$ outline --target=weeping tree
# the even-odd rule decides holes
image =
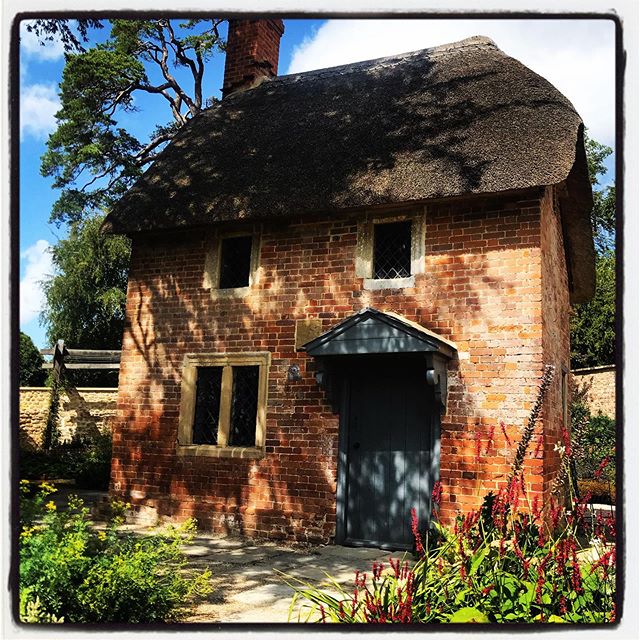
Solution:
[[[88,215],[107,211],[157,157],[159,153],[181,127],[205,107],[206,101],[203,90],[207,62],[216,51],[225,49],[220,33],[221,19],[199,19],[182,22],[166,19],[149,20],[113,20],[108,40],[83,50],[68,51],[60,89],[61,108],[56,115],[58,126],[49,138],[41,166],[42,175],[53,178],[53,187],[60,190],[60,196],[52,208],[51,220],[57,223],[79,221]],[[126,116],[142,109],[141,103],[155,125],[148,139],[142,140],[123,124],[123,120],[131,122]],[[143,100],[141,96],[151,96],[151,101]],[[157,103],[165,107],[158,110]]]

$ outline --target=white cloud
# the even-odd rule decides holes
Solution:
[[[22,21],[20,25],[20,52],[22,56],[44,61],[51,61],[61,59],[64,53],[64,48],[60,39],[55,35],[52,41],[46,41],[43,46],[34,32],[29,32],[26,27],[33,21]]]
[[[52,257],[50,252],[51,246],[46,240],[40,239],[21,253],[21,259],[26,262],[24,274],[20,282],[20,321],[21,327],[37,317],[43,307],[44,295],[42,288],[42,283],[53,271]]]
[[[431,20],[331,20],[322,25],[314,36],[303,41],[294,52],[288,73],[293,73],[386,56],[448,43],[474,35],[490,36],[501,49],[547,79],[571,100],[585,122],[593,138],[610,145],[614,143],[615,68],[614,23],[606,20]]]
[[[29,134],[36,138],[43,139],[56,128],[55,114],[60,108],[60,102],[54,85],[38,84],[21,86],[20,97],[20,129],[21,137]]]

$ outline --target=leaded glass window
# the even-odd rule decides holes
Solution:
[[[270,352],[243,352],[239,353],[208,353],[186,354],[182,380],[178,438],[178,455],[189,455],[218,457],[259,458],[265,455],[266,410],[268,391],[268,371],[270,364]]]
[[[233,366],[233,383],[231,416],[228,445],[233,446],[254,446],[255,440],[258,394],[259,366]]]
[[[244,287],[249,286],[251,264],[252,236],[233,236],[231,237],[223,238],[220,243],[220,272],[219,289],[227,289]]]
[[[411,220],[396,222],[374,224],[373,270],[373,277],[377,279],[384,279],[403,278],[411,275]]]
[[[197,374],[195,408],[192,442],[196,444],[209,444],[216,445],[218,441],[218,433],[222,375],[223,367],[198,367]]]

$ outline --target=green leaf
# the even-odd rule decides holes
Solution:
[[[465,607],[453,613],[449,620],[450,623],[489,623],[490,621],[486,614],[476,608],[470,607]]]
[[[491,547],[485,546],[478,552],[473,556],[469,573],[470,576],[474,575],[480,566],[487,555]]]
[[[550,615],[547,621],[547,622],[552,623],[565,623],[565,621],[560,617],[554,614],[553,614],[551,615]]]

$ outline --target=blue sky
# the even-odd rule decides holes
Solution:
[[[604,20],[432,20],[285,20],[285,33],[281,45],[279,73],[290,73],[331,66],[434,46],[479,34],[489,36],[508,54],[516,58],[549,80],[569,98],[583,118],[593,138],[614,147],[614,23]],[[57,88],[62,76],[64,62],[61,44],[53,42],[43,47],[22,28],[20,55],[20,99],[21,125],[20,148],[20,229],[21,329],[30,335],[38,347],[45,347],[44,328],[39,325],[38,312],[42,304],[40,282],[52,272],[48,248],[67,233],[65,228],[48,223],[51,207],[57,197],[49,179],[41,177],[39,171],[40,158],[45,149],[47,136],[55,129],[55,113],[58,108]],[[169,117],[164,103],[145,96],[139,100],[140,112],[124,118],[120,121],[143,140],[157,122],[167,122]],[[207,67],[205,78],[205,94],[219,97],[224,65],[224,56],[218,53]],[[606,164],[610,170],[602,181],[605,186],[613,181],[613,155]],[[108,37],[108,26],[92,35],[101,41]]]

